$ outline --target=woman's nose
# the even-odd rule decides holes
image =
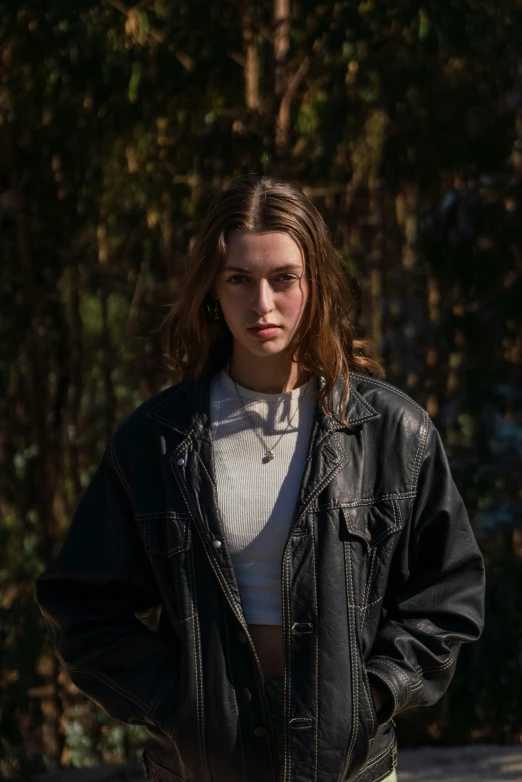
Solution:
[[[273,309],[273,294],[268,282],[263,280],[259,282],[255,289],[253,307],[256,312],[260,314],[265,314],[269,312]]]

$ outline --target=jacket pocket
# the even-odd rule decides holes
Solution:
[[[367,505],[359,505],[352,507],[343,507],[342,510],[348,535],[357,537],[364,541],[369,551],[377,547],[401,529],[401,518],[398,504],[393,498],[388,500]]]
[[[137,515],[136,520],[140,529],[144,547],[149,554],[169,559],[177,554],[187,550],[190,546],[191,531],[189,514],[178,513],[173,511],[146,513]]]
[[[162,608],[172,624],[179,624],[194,616],[194,598],[191,519],[189,515],[172,511],[137,514],[136,519],[145,551],[151,564],[152,569],[162,600]]]
[[[345,540],[349,543],[353,577],[352,592],[356,609],[361,640],[361,652],[364,659],[369,654],[373,636],[371,627],[375,629],[380,617],[389,577],[389,571],[399,533],[402,527],[400,510],[397,502],[392,498],[384,501],[341,508],[344,527]]]

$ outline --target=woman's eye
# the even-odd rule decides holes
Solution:
[[[249,278],[243,275],[233,275],[226,280],[233,285],[240,285],[249,281]],[[274,280],[274,282],[279,283],[289,283],[294,281],[297,279],[295,275],[291,274],[282,274],[277,276]]]

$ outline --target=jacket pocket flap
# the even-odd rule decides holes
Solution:
[[[168,558],[189,549],[191,536],[190,515],[171,511],[138,514],[136,518],[141,534],[145,549],[148,553]]]
[[[395,500],[387,500],[371,505],[362,505],[351,507],[343,507],[342,511],[348,534],[364,539],[370,548],[377,545],[388,536],[399,531],[401,527],[400,512]]]

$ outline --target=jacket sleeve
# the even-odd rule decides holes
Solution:
[[[385,603],[386,613],[366,664],[369,676],[389,693],[384,712],[379,714],[381,721],[386,721],[407,707],[432,704],[441,698],[453,677],[459,647],[462,643],[477,640],[482,631],[484,610],[484,564],[462,500],[453,481],[440,436],[426,415],[424,422],[425,445],[418,472],[417,489],[409,525],[404,529],[393,560]]]
[[[98,468],[76,511],[58,557],[36,581],[36,598],[49,628],[55,652],[74,684],[111,716],[125,723],[152,725],[168,735],[175,716],[178,686],[174,649],[135,617],[135,613],[159,605],[160,597],[134,521],[132,494],[116,456],[114,434]]]

